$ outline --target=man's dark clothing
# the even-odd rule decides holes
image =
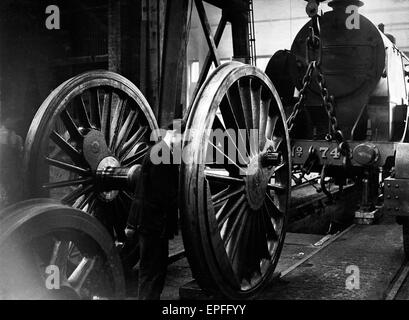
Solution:
[[[178,225],[178,166],[173,163],[172,155],[168,146],[164,141],[160,141],[156,145],[149,149],[142,162],[141,177],[138,181],[135,192],[135,200],[132,206],[128,221],[128,225],[137,229],[140,245],[139,291],[139,299],[159,299],[164,285],[166,274],[168,255],[168,240],[172,238],[177,233]],[[164,162],[156,164],[161,158]]]

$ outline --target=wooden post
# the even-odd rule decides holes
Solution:
[[[168,0],[166,10],[165,30],[163,50],[161,79],[160,92],[160,112],[158,118],[159,125],[162,126],[174,119],[176,115],[180,116],[182,114],[181,97],[182,89],[184,64],[186,63],[186,51],[188,31],[187,28],[187,19],[189,4],[189,0]]]
[[[121,0],[109,0],[108,11],[108,67],[110,71],[116,72],[120,73],[121,69],[121,14]]]
[[[231,23],[233,44],[233,51],[234,55],[233,59],[247,64],[251,63],[249,40],[249,26],[248,11],[230,11],[229,15]],[[248,6],[248,0],[243,0],[243,2]]]

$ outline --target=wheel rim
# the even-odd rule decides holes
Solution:
[[[290,186],[290,153],[288,133],[281,103],[277,93],[267,76],[256,68],[235,62],[219,67],[207,81],[196,99],[188,120],[184,151],[185,160],[181,167],[182,203],[183,233],[188,256],[195,276],[202,286],[220,291],[230,298],[242,298],[251,297],[258,293],[267,282],[276,266],[284,240],[286,215]],[[214,141],[214,133],[210,133],[209,129],[230,130],[225,139],[230,150]],[[273,157],[267,167],[264,161],[267,149]],[[222,155],[217,162],[217,155]]]
[[[2,257],[0,264],[0,288],[2,299],[116,299],[124,297],[124,279],[121,263],[114,247],[110,236],[102,225],[96,220],[80,211],[49,200],[30,200],[14,206],[7,212],[0,213],[1,232],[0,237],[0,253]]]
[[[41,106],[32,123],[26,140],[25,167],[29,197],[49,197],[60,200],[65,204],[70,205],[97,217],[120,242],[125,240],[124,230],[132,199],[132,190],[107,189],[95,173],[108,168],[130,167],[141,162],[150,144],[158,138],[157,123],[148,103],[140,92],[130,81],[115,73],[104,71],[93,71],[82,74],[67,81],[51,93]]]

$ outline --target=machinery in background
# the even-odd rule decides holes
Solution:
[[[299,32],[294,40],[290,51],[279,51],[271,59],[267,67],[266,72],[276,87],[282,99],[288,118],[291,142],[291,153],[293,166],[300,168],[305,172],[318,172],[322,174],[321,181],[330,176],[341,189],[346,183],[347,179],[351,179],[362,188],[362,200],[359,208],[355,213],[355,221],[361,223],[371,223],[377,220],[382,212],[386,212],[397,217],[397,221],[403,225],[406,255],[409,255],[408,242],[409,208],[406,203],[407,181],[409,174],[406,157],[409,139],[408,122],[408,71],[409,59],[395,46],[393,36],[386,34],[365,17],[357,14],[363,2],[355,0],[335,0],[328,2],[332,10],[319,16],[318,1],[311,0],[306,7],[312,19]]]

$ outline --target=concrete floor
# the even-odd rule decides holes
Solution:
[[[368,299],[379,300],[384,299],[391,283],[404,261],[404,255],[402,247],[402,241],[401,226],[395,224],[392,219],[384,219],[380,224],[369,226],[354,225],[343,233],[330,238],[320,246],[315,245],[324,237],[320,235],[288,233],[279,263],[275,271],[282,273],[281,277],[273,282],[271,286],[260,298],[272,300],[281,299],[298,299],[353,300]],[[161,299],[172,300],[180,299],[180,287],[183,297],[196,298],[205,298],[193,290],[189,283],[193,281],[187,259],[183,258],[169,266],[165,287]],[[359,270],[360,289],[351,290],[346,289],[346,281],[349,275],[347,271],[347,266],[357,266]],[[409,297],[409,284],[407,280],[396,298],[403,299]]]

